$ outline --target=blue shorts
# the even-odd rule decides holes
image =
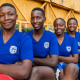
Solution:
[[[68,63],[60,62],[62,63],[58,63],[56,68],[60,69],[64,69],[64,68],[67,64]],[[79,68],[78,63],[76,65],[78,66],[78,70]]]

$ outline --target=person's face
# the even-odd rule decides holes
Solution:
[[[74,19],[70,19],[72,20],[69,20],[68,25],[67,23],[68,30],[72,32],[75,31],[76,31],[77,25],[76,21]]]
[[[46,18],[44,17],[42,12],[38,10],[34,10],[36,11],[32,11],[31,16],[31,23],[35,30],[41,30],[39,29],[43,28],[44,23],[46,20]]]
[[[1,8],[0,9],[0,23],[4,30],[5,29],[10,29],[15,27],[17,17],[18,17],[16,13],[15,9],[9,6],[5,6]]]
[[[61,19],[57,19],[54,24],[54,26],[55,34],[60,35],[64,34],[65,26],[64,20],[63,22]]]

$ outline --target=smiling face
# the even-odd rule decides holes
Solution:
[[[16,23],[17,17],[18,17],[16,13],[16,10],[13,8],[9,6],[3,6],[5,7],[1,7],[0,10],[0,23],[3,28],[4,29],[8,29],[6,30],[14,28]]]
[[[46,20],[46,18],[44,17],[42,12],[38,10],[34,10],[33,12],[32,10],[31,17],[31,23],[34,28],[34,30],[39,30],[43,28],[44,23]]]
[[[69,31],[71,32],[75,32],[77,27],[77,23],[76,20],[72,19],[68,21],[67,26]]]
[[[65,24],[63,20],[59,19],[57,19],[54,23],[54,27],[55,33],[56,35],[60,35],[64,34],[65,26]]]

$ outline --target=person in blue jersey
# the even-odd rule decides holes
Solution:
[[[44,23],[46,20],[44,11],[40,8],[34,8],[31,12],[31,23],[34,29],[35,30],[33,30],[29,32],[26,33],[32,38],[33,48],[33,54],[34,58],[32,72],[30,78],[30,80],[56,80],[56,76],[55,75],[56,70],[55,66],[56,68],[58,61],[59,50],[58,52],[58,44],[57,39],[55,34],[49,31],[44,30],[43,27]],[[47,57],[48,53],[50,57],[48,59]]]
[[[60,69],[60,78],[59,76],[60,80],[76,80],[76,79],[78,75],[78,63],[77,65],[78,61],[78,56],[79,52],[78,51],[76,42],[75,38],[72,37],[65,34],[64,33],[65,27],[66,29],[66,24],[64,20],[65,19],[59,18],[55,19],[55,20],[53,24],[54,24],[55,35],[56,33],[58,43],[59,51],[58,63],[57,68]]]
[[[76,31],[78,24],[78,23],[77,19],[72,17],[73,18],[69,18],[67,22],[67,24],[68,32],[64,33],[71,36],[75,38],[77,43],[79,54],[79,63],[78,61],[80,67],[80,39],[79,35],[80,37],[80,32],[78,32]]]
[[[4,29],[0,30],[0,74],[4,74],[9,76],[10,77],[14,78],[14,80],[19,79],[28,79],[29,76],[31,72],[32,66],[33,56],[32,45],[32,41],[30,37],[26,34],[20,32],[16,30],[15,29],[16,21],[18,17],[15,7],[11,4],[9,3],[5,3],[1,5],[0,8],[0,23],[3,28]],[[15,62],[17,61],[21,61],[21,63],[20,64],[16,63]]]
[[[80,36],[79,38],[80,34],[80,33],[76,31],[77,25],[78,27],[78,22],[76,18],[70,18],[67,22],[67,24],[68,32],[64,33],[71,36],[75,38],[77,43],[79,54],[80,52]]]

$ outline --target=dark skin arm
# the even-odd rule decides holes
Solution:
[[[58,62],[58,55],[50,55],[50,57],[48,58],[34,58],[34,63],[38,65],[47,66],[56,67]]]
[[[58,58],[58,63],[62,62],[62,60],[61,62]],[[72,55],[71,55],[67,57],[72,57]]]
[[[43,66],[52,66],[52,67],[56,67],[56,63],[57,63],[57,55],[55,56],[56,57],[56,59],[54,59],[54,56],[53,55],[52,56],[49,56],[48,54],[46,58],[34,58],[34,63],[32,64],[33,66],[37,66],[37,65],[39,66],[39,65],[43,65]],[[21,62],[16,62],[15,64],[21,64]],[[48,58],[48,59],[47,59]],[[56,60],[56,61],[55,60]],[[53,63],[52,62],[53,62]],[[53,64],[53,65],[52,65]],[[55,65],[55,66],[54,66]]]
[[[66,63],[78,63],[78,57],[79,55],[78,54],[74,54],[74,55],[71,56],[73,57],[68,56],[70,57],[59,56],[59,60]]]
[[[6,65],[4,64],[0,64],[0,74],[5,74],[10,76],[16,79],[28,79],[29,76],[31,71],[32,65],[32,61],[28,60],[24,60],[19,64],[20,63]]]
[[[78,49],[79,53],[80,55],[80,49]]]

